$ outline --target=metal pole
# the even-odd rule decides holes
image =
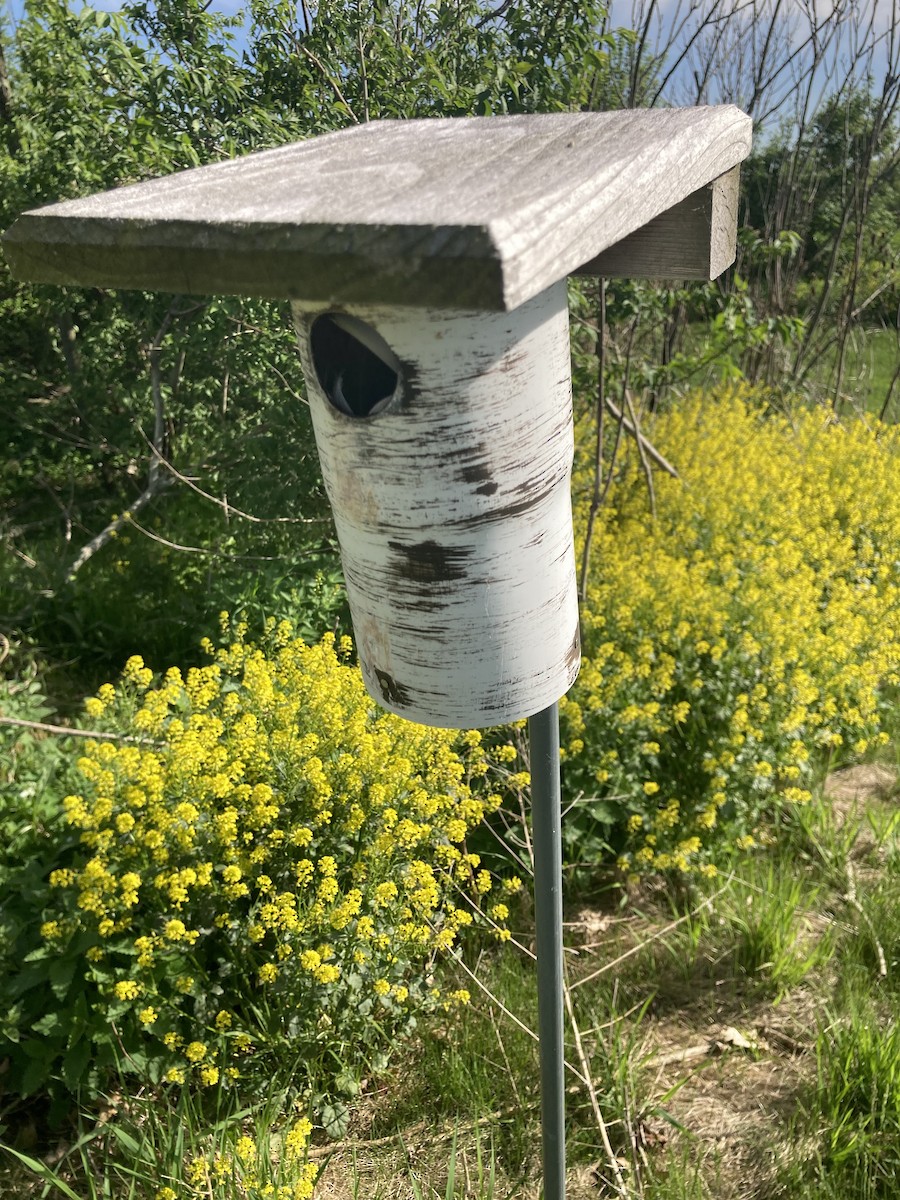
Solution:
[[[565,1200],[565,1126],[564,1093],[562,903],[562,866],[558,704],[554,704],[529,719],[534,853],[538,999],[538,1019],[541,1081],[544,1200]]]

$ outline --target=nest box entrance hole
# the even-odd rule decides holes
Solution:
[[[315,319],[310,330],[310,347],[313,364],[320,387],[334,409],[352,418],[370,418],[388,409],[399,393],[401,373],[399,360],[379,333],[371,326],[357,318],[340,313],[326,313]]]

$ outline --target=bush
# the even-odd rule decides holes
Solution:
[[[78,752],[79,789],[63,799],[67,824],[81,835],[68,863],[52,871],[36,915],[44,943],[4,986],[6,997],[41,996],[45,1011],[22,1013],[10,1084],[29,1090],[56,1076],[72,1088],[87,1078],[97,1088],[113,1064],[157,1081],[213,1087],[271,1079],[281,1065],[294,1066],[300,1087],[353,1090],[353,1075],[379,1057],[423,1009],[466,1002],[465,993],[442,995],[431,974],[435,958],[453,947],[493,882],[476,855],[465,852],[466,835],[501,799],[488,788],[489,763],[477,732],[462,734],[418,726],[377,710],[366,694],[358,671],[345,663],[350,641],[304,644],[284,622],[270,629],[266,650],[247,643],[242,629],[201,668],[169,670],[157,687],[140,657],[131,658],[119,683],[102,687],[85,705],[87,717],[121,738],[89,741]],[[487,905],[502,938],[505,907],[498,898]]]
[[[766,413],[750,392],[736,391],[713,397],[694,396],[658,418],[650,436],[682,476],[656,478],[657,520],[649,519],[643,475],[634,455],[614,488],[604,526],[595,534],[592,572],[583,624],[585,659],[577,685],[563,705],[566,789],[584,800],[574,809],[568,836],[589,859],[611,845],[628,874],[652,870],[715,873],[715,859],[728,844],[751,845],[761,816],[777,798],[800,804],[809,799],[812,780],[828,755],[859,756],[888,739],[881,725],[900,678],[900,429],[859,422],[840,424],[818,410],[790,419]]]

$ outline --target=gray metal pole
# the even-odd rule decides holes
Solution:
[[[541,1081],[544,1200],[565,1200],[565,1143],[563,1011],[562,888],[562,866],[558,704],[554,704],[529,719],[533,823],[538,996],[538,1018]]]

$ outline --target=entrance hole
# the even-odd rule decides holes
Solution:
[[[346,415],[356,418],[372,417],[386,410],[399,392],[400,364],[388,345],[376,330],[357,318],[338,313],[323,314],[315,320],[310,331],[311,354],[319,384],[332,406]]]

